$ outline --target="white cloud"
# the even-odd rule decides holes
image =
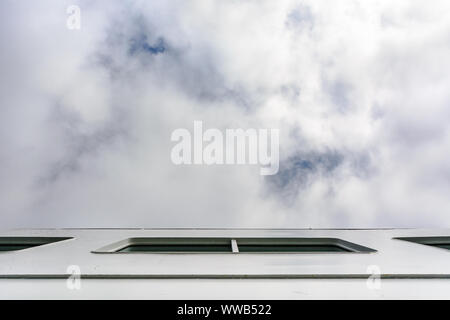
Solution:
[[[450,71],[450,4],[446,1],[316,1],[229,1],[225,2],[183,1],[127,1],[77,2],[81,10],[81,30],[73,31],[66,29],[67,7],[73,3],[4,1],[0,4],[1,66],[0,87],[0,220],[3,227],[101,227],[220,226],[327,227],[440,226],[450,224],[450,161],[450,108]],[[219,128],[280,128],[281,157],[280,174],[262,179],[256,166],[175,166],[170,162],[171,132],[180,127],[191,129],[194,120],[202,120],[205,126]]]

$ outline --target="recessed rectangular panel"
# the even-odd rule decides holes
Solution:
[[[303,252],[353,252],[351,251],[336,245],[239,245],[238,247],[240,252],[283,252],[287,253],[292,252],[292,253]]]
[[[376,250],[343,240],[334,238],[232,238],[150,238],[128,238],[95,250],[94,253],[338,253],[361,252],[373,252]],[[232,245],[234,242],[234,249]]]
[[[181,245],[183,244],[173,245],[168,244],[166,245],[130,245],[122,249],[118,250],[118,252],[179,252],[231,252],[231,245],[196,244],[190,245]]]
[[[360,252],[372,252],[376,250],[365,247],[343,240],[335,238],[242,238],[236,239],[238,246],[239,252],[258,253],[337,253]]]
[[[0,252],[15,251],[36,247],[56,242],[70,239],[72,238],[66,237],[0,237]]]
[[[450,250],[450,237],[444,236],[433,236],[431,237],[403,237],[393,238],[395,239],[407,241],[439,248]]]
[[[450,243],[446,243],[444,244],[428,244],[430,245],[441,248],[445,249],[450,250]]]
[[[98,249],[93,253],[231,253],[232,251],[231,240],[227,238],[150,238],[129,238]]]
[[[37,246],[36,244],[0,244],[0,251],[13,251],[25,249]]]

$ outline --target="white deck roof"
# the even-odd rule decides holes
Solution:
[[[72,239],[18,251],[0,252],[0,278],[56,278],[67,277],[67,266],[75,265],[79,266],[83,278],[232,278],[368,278],[368,267],[374,265],[380,268],[382,278],[450,278],[450,250],[393,239],[397,237],[415,237],[450,236],[450,230],[406,229],[347,230],[259,229],[51,229],[27,230],[0,231],[0,237],[72,237]],[[203,237],[256,238],[260,237],[285,238],[301,237],[312,238],[324,237],[340,239],[377,250],[370,253],[245,253],[234,254],[207,253],[203,254],[189,253],[154,253],[104,254],[91,252],[100,248],[125,239],[138,237]]]

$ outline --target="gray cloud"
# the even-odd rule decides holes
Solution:
[[[372,227],[441,226],[450,224],[450,164],[449,61],[450,5],[442,0],[425,5],[423,1],[401,2],[388,1],[331,3],[327,1],[198,2],[164,1],[140,2],[123,1],[77,2],[81,9],[81,30],[66,29],[66,7],[72,3],[4,1],[0,4],[0,68],[0,221],[4,227],[139,227],[175,226],[220,227]],[[261,178],[255,166],[175,166],[170,162],[171,132],[179,127],[192,130],[193,120],[203,120],[205,127],[226,128],[280,128],[280,172],[274,176]]]

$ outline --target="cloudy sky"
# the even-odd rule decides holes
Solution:
[[[1,0],[0,6],[0,224],[2,228],[25,227],[291,227],[305,228],[362,227],[450,227],[450,2],[446,0],[353,1],[349,0],[273,1],[47,1]],[[192,130],[194,120],[201,120],[205,128],[280,128],[280,171],[274,176],[260,176],[258,166],[176,166],[171,161],[171,134],[177,127]],[[77,5],[81,11],[81,29],[67,29],[67,7]]]

